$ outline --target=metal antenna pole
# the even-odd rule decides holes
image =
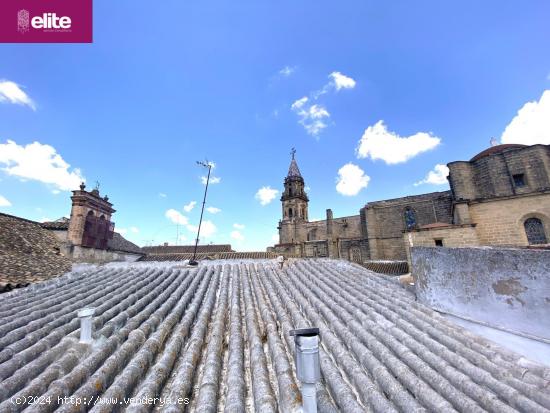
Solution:
[[[197,266],[199,264],[196,260],[196,255],[200,232],[205,204],[211,170],[212,165],[208,161],[202,162],[197,161],[197,164],[208,168],[208,173],[205,190],[203,200],[201,211],[200,219],[196,238],[195,243],[194,251],[192,260],[190,260],[188,264],[193,266]]]

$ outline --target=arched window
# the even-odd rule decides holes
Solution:
[[[292,208],[289,208],[289,218],[292,218],[293,217],[293,213]]]
[[[415,212],[412,208],[408,207],[407,207],[404,212],[405,225],[407,230],[409,230],[415,228],[417,224],[416,220],[416,216]]]
[[[546,244],[547,240],[543,224],[541,220],[537,218],[529,218],[524,222],[524,226],[529,245],[540,244]]]

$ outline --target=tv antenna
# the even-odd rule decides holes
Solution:
[[[192,266],[196,266],[199,264],[196,260],[196,255],[202,221],[205,204],[207,193],[212,166],[212,163],[205,159],[205,161],[196,161],[197,165],[201,166],[208,169],[208,173],[206,183],[201,212],[197,233],[194,250],[193,257],[188,264]]]

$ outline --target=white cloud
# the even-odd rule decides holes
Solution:
[[[320,132],[328,126],[323,119],[330,118],[330,114],[324,106],[316,104],[308,104],[309,100],[307,97],[303,97],[297,100],[291,105],[291,109],[298,115],[300,124],[304,127],[307,133],[313,136],[317,136]]]
[[[533,101],[525,103],[505,129],[501,137],[501,143],[513,143],[530,145],[535,144],[550,144],[550,90],[545,90],[542,95],[539,101]]]
[[[183,208],[185,212],[189,212],[195,207],[196,203],[196,201],[191,201],[191,202],[183,207]]]
[[[61,191],[56,189],[55,189],[51,191],[52,193],[52,194],[56,195],[60,194]]]
[[[5,196],[0,195],[0,207],[8,207],[12,205],[10,201],[4,197]]]
[[[0,102],[7,102],[27,106],[34,110],[36,109],[35,103],[33,101],[21,88],[19,85],[14,82],[6,80],[0,80]]]
[[[294,65],[293,67],[289,66],[286,66],[280,70],[279,73],[281,76],[288,77],[294,73],[296,69],[296,68]]]
[[[234,223],[233,226],[235,229],[242,230],[246,227],[245,226],[244,224]]]
[[[206,221],[202,221],[200,237],[208,238],[212,236],[217,230],[217,229],[214,223],[208,220],[204,220]],[[187,229],[191,232],[196,232],[198,228],[197,226],[193,225],[187,225]]]
[[[330,73],[329,78],[331,78],[331,82],[337,92],[342,89],[353,89],[356,85],[356,81],[350,77],[347,76],[337,71]]]
[[[264,206],[270,203],[274,200],[277,195],[279,191],[275,189],[273,189],[269,186],[265,186],[261,188],[260,188],[255,195],[255,198],[260,201],[260,205]]]
[[[168,196],[164,193],[159,193],[158,196],[162,198],[166,198]]]
[[[235,230],[233,231],[232,231],[230,235],[232,239],[234,239],[240,241],[244,241],[245,238],[239,231]]]
[[[375,125],[367,127],[356,148],[357,158],[365,158],[369,157],[373,160],[381,159],[388,164],[395,164],[405,162],[419,154],[437,147],[442,140],[430,133],[420,132],[407,137],[402,137],[395,133],[388,130],[384,123],[381,119]]]
[[[336,190],[341,194],[347,196],[352,196],[356,195],[364,188],[366,188],[370,180],[369,176],[365,175],[363,170],[358,166],[351,163],[348,163],[340,168],[338,172]]]
[[[449,174],[449,169],[446,165],[442,164],[436,164],[433,170],[429,171],[425,178],[420,181],[415,183],[414,186],[418,186],[424,184],[443,185],[448,183],[447,177]]]
[[[30,179],[53,185],[60,190],[67,191],[77,189],[80,183],[85,180],[80,170],[76,168],[69,170],[70,166],[56,151],[52,146],[35,142],[23,146],[19,145],[13,141],[9,140],[4,144],[0,144],[0,164],[6,165],[2,170],[11,175],[24,179]]]
[[[137,227],[133,226],[129,228],[130,232],[135,233],[139,233],[139,229]]]
[[[181,214],[181,213],[174,209],[170,209],[165,212],[166,219],[167,218],[172,222],[175,224],[186,225],[188,225],[188,218]]]
[[[280,234],[276,233],[272,235],[271,240],[274,242],[279,242],[279,235]]]
[[[209,184],[217,184],[221,182],[221,178],[217,177],[211,175],[210,177]],[[207,176],[202,176],[201,179],[202,184],[205,185],[206,185],[207,180]]]
[[[207,207],[206,209],[209,213],[213,214],[217,214],[217,213],[221,212],[221,209],[215,207],[209,206],[211,207]]]
[[[339,91],[342,89],[353,89],[356,85],[356,81],[350,77],[347,76],[338,71],[334,71],[328,75],[329,82],[324,85],[322,89],[316,91],[311,95],[316,99],[332,90]]]

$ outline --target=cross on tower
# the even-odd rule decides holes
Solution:
[[[293,147],[291,151],[291,154],[293,160],[295,157],[296,149]]]
[[[99,190],[100,186],[100,185],[99,181],[96,181],[96,184],[95,189],[98,190]]]

